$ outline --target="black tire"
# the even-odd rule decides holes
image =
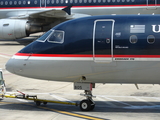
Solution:
[[[36,105],[39,106],[41,105],[41,102],[40,101],[36,101]]]
[[[80,103],[80,109],[83,111],[87,111],[91,110],[91,102],[88,100],[82,100]]]

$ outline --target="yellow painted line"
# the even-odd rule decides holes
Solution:
[[[37,107],[49,110],[63,114],[64,114],[77,117],[88,119],[93,120],[105,120],[103,119],[94,117],[83,115],[78,114],[64,111],[62,111],[54,109],[44,107],[40,106]]]
[[[39,106],[36,107],[40,108],[52,111],[63,114],[68,115],[75,117],[77,117],[91,120],[106,120],[104,119],[98,118],[90,116],[82,115],[78,114],[65,111],[62,111],[58,110],[45,107]],[[2,104],[23,104],[27,105],[34,106],[34,105],[26,103],[18,103],[12,102],[14,103],[10,102],[0,102]]]

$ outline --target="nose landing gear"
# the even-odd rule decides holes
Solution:
[[[85,97],[87,98],[83,100],[82,100],[79,105],[81,110],[84,111],[90,111],[94,109],[95,107],[95,103],[92,98],[92,97],[96,97],[92,95],[92,88],[95,88],[95,83],[74,83],[74,89],[79,90],[84,90],[84,94],[79,94]]]
[[[88,111],[93,110],[95,106],[95,102],[93,101],[92,97],[96,97],[94,96],[92,96],[92,91],[90,90],[85,90],[85,94],[81,94],[81,95],[86,97],[86,99],[81,101],[80,104],[80,109],[83,111]]]

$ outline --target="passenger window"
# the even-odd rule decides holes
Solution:
[[[153,44],[155,41],[155,37],[153,35],[149,35],[147,38],[147,41],[149,44]]]
[[[64,31],[55,30],[50,37],[49,36],[48,42],[57,43],[63,43],[64,41]]]
[[[21,5],[21,1],[19,1],[18,4]]]
[[[64,2],[64,0],[61,0],[61,4],[65,3]]]
[[[138,39],[136,35],[132,35],[131,37],[130,35],[130,43],[134,44],[137,43]]]
[[[34,3],[35,4],[39,3],[36,1],[38,0],[35,0]]]
[[[52,30],[50,30],[44,34],[39,38],[36,40],[40,42],[45,42],[46,38],[48,38],[52,32]]]
[[[30,4],[30,1],[28,1],[28,4]]]
[[[107,0],[103,0],[103,3],[107,2],[105,1]]]
[[[23,1],[24,6],[26,3],[26,1]]]
[[[96,0],[92,1],[95,3],[96,3]]]
[[[1,1],[1,5],[3,5],[3,1]]]
[[[106,0],[109,2],[111,2],[111,0]]]
[[[5,5],[8,5],[8,1],[7,2],[6,0]]]
[[[9,4],[12,5],[12,1],[10,1]]]
[[[52,0],[51,3],[54,4],[54,0]]]
[[[73,3],[73,0],[70,0],[70,3]]]
[[[79,3],[82,3],[82,0],[79,0]]]
[[[17,5],[17,1],[14,1],[14,5]]]
[[[47,4],[50,4],[50,0],[47,0]]]

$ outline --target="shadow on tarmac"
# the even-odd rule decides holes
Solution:
[[[139,102],[132,101],[128,102],[122,101],[128,104],[134,105],[132,106],[123,105],[119,106],[113,107],[106,104],[103,103],[105,102],[97,101],[96,100],[96,105],[94,110],[88,112],[121,112],[138,113],[160,113],[160,102],[151,102],[156,105],[147,105],[143,102]],[[14,100],[10,102],[10,100],[5,98],[6,99],[0,99],[0,109],[4,109],[21,110],[30,110],[32,109],[33,111],[42,106],[47,108],[54,109],[62,111],[75,112],[81,112],[79,106],[66,105],[51,103],[49,103],[46,105],[41,104],[41,106],[37,106],[33,103],[35,102],[12,102],[16,100]],[[111,102],[114,104],[114,102],[112,101],[108,101]],[[77,102],[76,100],[75,102]],[[6,100],[8,101],[5,101]]]

